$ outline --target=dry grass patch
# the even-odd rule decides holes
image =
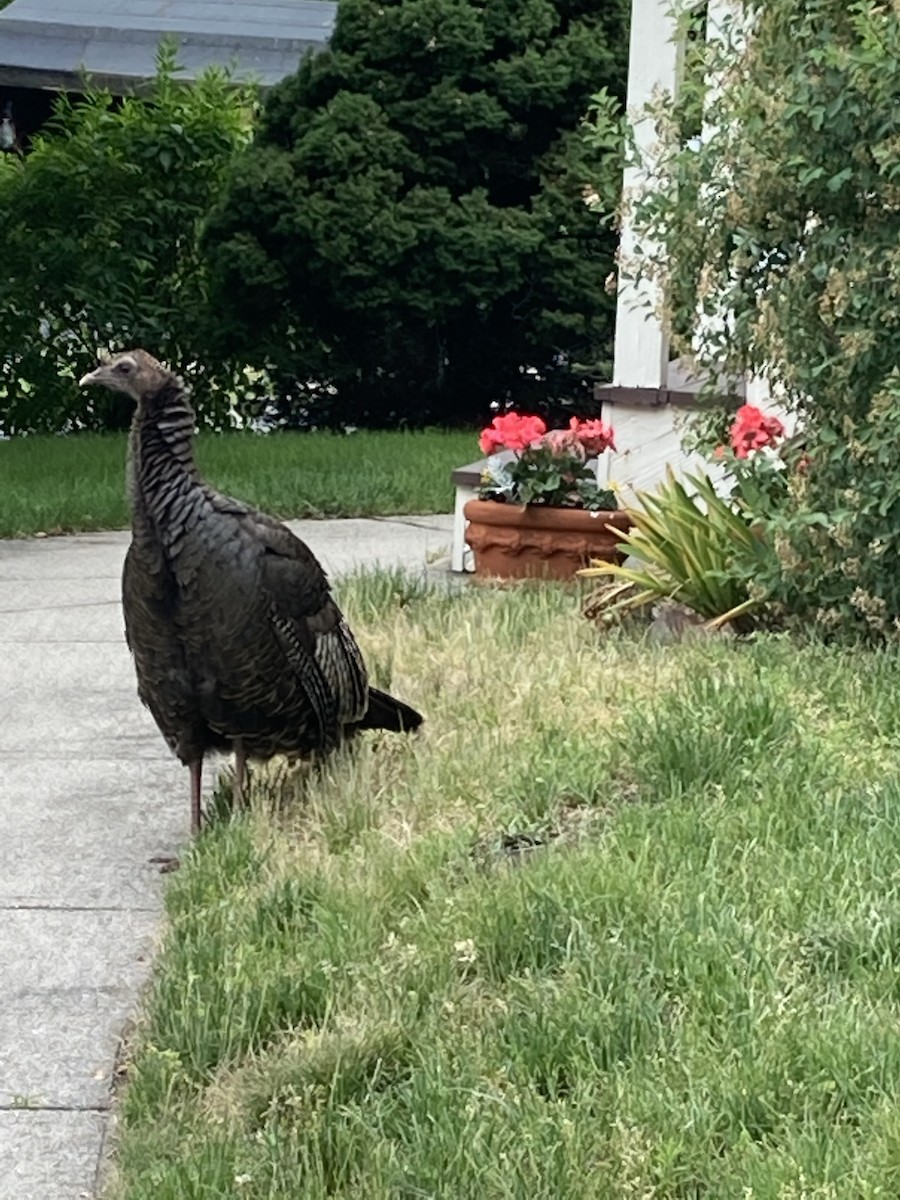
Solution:
[[[900,666],[896,656],[841,653],[780,639],[656,648],[597,631],[578,615],[578,597],[563,588],[474,589],[445,595],[398,574],[384,573],[345,580],[342,598],[380,682],[423,709],[428,725],[416,738],[371,737],[319,768],[275,766],[257,776],[252,814],[216,824],[194,849],[168,890],[169,931],[148,1000],[123,1105],[119,1180],[109,1193],[124,1200],[192,1200],[203,1197],[543,1198],[870,1197],[900,1194],[900,1040],[896,1036],[900,970]]]

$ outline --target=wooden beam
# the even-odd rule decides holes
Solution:
[[[699,411],[720,406],[737,407],[744,403],[744,397],[735,393],[724,393],[711,396],[702,396],[695,391],[685,391],[675,390],[665,387],[628,387],[611,384],[609,385],[597,385],[594,389],[594,398],[602,403],[606,402],[618,406],[647,409],[670,407],[687,410],[695,410]]]

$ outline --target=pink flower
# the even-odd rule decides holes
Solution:
[[[585,450],[575,430],[570,427],[569,429],[552,430],[543,437],[542,444],[548,448],[555,457],[573,456],[583,461],[585,457]]]
[[[596,419],[579,422],[577,418],[572,418],[570,422],[570,428],[576,435],[587,453],[591,455],[597,455],[608,449],[615,450],[614,434],[611,427]]]

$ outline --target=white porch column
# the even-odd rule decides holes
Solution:
[[[623,183],[623,215],[620,236],[620,269],[612,386],[599,388],[605,417],[615,428],[617,452],[600,460],[606,477],[636,490],[651,490],[663,480],[669,465],[678,473],[705,471],[715,478],[722,474],[702,456],[685,454],[681,446],[682,426],[680,411],[691,406],[704,381],[693,375],[688,361],[670,361],[668,341],[655,310],[659,299],[657,286],[646,280],[637,282],[624,277],[641,258],[652,258],[658,248],[643,237],[639,246],[630,218],[630,202],[652,186],[648,165],[654,158],[656,137],[655,122],[644,110],[663,92],[676,97],[681,83],[684,47],[672,9],[677,0],[633,0],[627,100],[636,153],[625,169]],[[707,0],[706,40],[727,41],[738,55],[744,43],[742,0]],[[719,380],[721,389],[739,397],[752,395],[752,402],[765,403],[769,394],[764,380]],[[707,78],[707,104],[722,84],[719,76]],[[704,141],[715,135],[715,128],[706,120],[701,135]],[[682,9],[694,8],[699,0],[683,0]]]
[[[675,42],[676,23],[669,11],[673,0],[633,0],[630,38],[627,107],[634,131],[636,157],[625,168],[623,182],[624,213],[620,236],[620,262],[626,266],[635,258],[637,244],[628,209],[630,199],[645,190],[648,178],[644,157],[652,148],[656,139],[654,120],[642,115],[645,106],[661,91],[676,93],[683,55],[681,46]],[[647,280],[636,282],[622,278],[620,272],[614,352],[614,386],[659,388],[667,385],[668,344],[661,323],[652,311],[657,299],[656,288]],[[653,246],[642,245],[642,256],[653,255]]]
[[[647,279],[636,281],[625,277],[637,257],[637,239],[631,222],[630,203],[650,185],[647,163],[656,141],[655,121],[644,113],[645,108],[660,92],[677,93],[683,58],[683,45],[676,40],[677,24],[671,12],[672,0],[632,0],[627,99],[627,111],[634,131],[635,155],[625,168],[623,180],[623,213],[620,233],[619,266],[612,397],[603,399],[604,418],[611,422],[616,433],[617,453],[602,456],[601,467],[607,478],[638,489],[651,488],[664,477],[666,463],[678,454],[679,441],[671,408],[614,394],[617,388],[642,388],[652,392],[669,387],[669,345],[657,312],[658,288]],[[653,255],[654,247],[642,240],[641,256]]]

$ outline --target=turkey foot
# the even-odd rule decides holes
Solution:
[[[159,866],[159,874],[171,873],[179,869],[180,865],[180,860],[177,856],[171,855],[157,855],[152,857],[148,860],[151,864]]]

